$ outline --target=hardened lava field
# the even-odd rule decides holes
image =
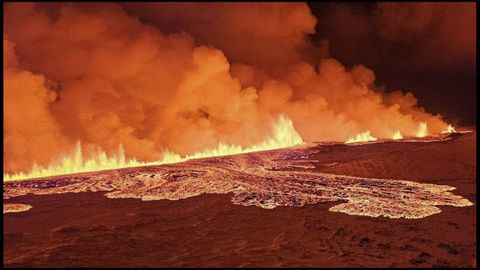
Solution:
[[[184,199],[201,194],[220,194],[233,193],[232,203],[246,206],[253,205],[268,209],[280,206],[300,206],[324,202],[339,202],[330,211],[374,217],[382,216],[392,218],[422,218],[442,211],[437,207],[442,205],[461,207],[473,205],[470,201],[460,196],[451,193],[455,188],[447,185],[425,184],[404,180],[380,179],[328,174],[312,171],[315,167],[309,158],[327,146],[309,148],[286,149],[231,156],[201,159],[172,165],[105,171],[71,176],[58,177],[51,179],[24,181],[4,184],[6,198],[28,194],[54,194],[104,191],[108,198],[136,198],[144,201],[165,199],[172,200]]]
[[[447,135],[437,140],[393,141],[353,144],[320,144],[312,146],[194,160],[176,164],[105,171],[4,183],[5,253],[4,265],[19,266],[47,266],[54,265],[83,266],[136,266],[140,265],[169,266],[207,265],[224,266],[247,265],[292,266],[296,265],[361,266],[471,266],[475,259],[475,139],[475,133]],[[139,261],[112,260],[121,252],[137,254]],[[114,246],[115,252],[102,249],[104,245]],[[257,256],[249,256],[247,250],[257,250]],[[98,250],[90,255],[85,249]],[[42,253],[49,256],[37,259]]]

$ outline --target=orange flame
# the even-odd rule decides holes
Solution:
[[[396,140],[403,139],[403,137],[400,132],[401,131],[397,130],[392,137],[393,140]]]
[[[273,126],[273,136],[269,139],[260,143],[247,148],[243,148],[237,145],[230,145],[221,143],[214,149],[208,149],[182,157],[178,154],[167,151],[163,153],[163,159],[151,162],[145,162],[139,161],[135,158],[127,160],[125,154],[123,146],[119,145],[117,154],[109,156],[101,149],[94,155],[90,159],[84,160],[81,147],[81,143],[77,142],[76,146],[73,152],[51,162],[48,167],[42,167],[34,164],[30,172],[26,173],[22,172],[15,174],[5,174],[3,178],[6,181],[61,175],[94,171],[115,169],[131,167],[158,165],[181,162],[192,159],[239,154],[277,149],[295,146],[303,144],[303,140],[295,129],[291,120],[284,115],[280,115],[277,122]]]
[[[450,124],[449,124],[446,130],[445,130],[441,132],[442,134],[449,133],[455,133],[456,131],[454,127]]]
[[[375,141],[378,139],[371,135],[369,130],[366,131],[358,134],[354,137],[348,139],[345,143],[350,144],[348,143],[364,142],[371,141]]]
[[[419,126],[416,136],[420,138],[425,137],[428,135],[428,130],[427,123],[425,122],[421,122],[419,125]]]

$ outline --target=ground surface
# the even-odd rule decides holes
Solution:
[[[4,214],[4,266],[108,266],[112,267],[157,266],[209,266],[213,267],[262,266],[352,267],[356,266],[391,267],[471,267],[476,265],[476,151],[475,134],[469,134],[449,141],[422,143],[379,143],[353,146],[339,145],[322,146],[310,156],[316,171],[336,174],[391,179],[406,179],[418,182],[452,186],[458,188],[451,193],[462,196],[475,204],[467,207],[438,206],[442,212],[418,219],[396,219],[350,215],[328,211],[340,202],[326,202],[295,207],[281,206],[268,210],[253,206],[236,205],[231,203],[232,194],[205,194],[176,201],[163,200],[143,201],[136,199],[108,199],[103,192],[89,192],[48,195],[28,195],[10,198],[4,202],[30,205],[34,207],[26,212]]]

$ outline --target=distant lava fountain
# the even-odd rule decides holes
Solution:
[[[231,200],[234,204],[246,206],[252,205],[266,209],[270,209],[280,206],[292,206],[296,207],[325,202],[335,203],[329,211],[361,216],[415,219],[427,217],[441,212],[440,206],[464,207],[474,205],[467,198],[451,193],[455,188],[451,186],[392,179],[382,179],[330,174],[316,171],[314,155],[329,148],[326,146],[318,148],[292,148],[204,159],[196,159],[181,163],[139,168],[130,168],[23,181],[12,181],[4,183],[4,200],[29,194],[37,195],[88,192],[105,192],[105,196],[112,199],[133,198],[145,201],[158,200],[175,200],[184,199],[203,194],[233,194]],[[30,210],[30,205],[18,203],[13,204],[5,203],[4,214]]]
[[[163,154],[163,159],[155,161],[147,162],[140,161],[135,158],[126,159],[124,150],[121,144],[118,148],[118,153],[112,156],[108,156],[103,150],[99,149],[97,153],[93,155],[88,159],[84,159],[81,147],[81,143],[77,142],[75,149],[71,153],[66,155],[51,162],[49,166],[44,167],[34,164],[30,172],[26,173],[21,172],[16,174],[4,174],[4,181],[27,179],[87,172],[133,167],[147,166],[176,163],[192,159],[231,155],[286,148],[303,144],[303,140],[295,129],[291,120],[284,115],[280,115],[277,121],[273,126],[273,135],[268,139],[262,142],[247,148],[244,148],[238,145],[231,145],[219,143],[217,147],[213,149],[208,149],[188,155],[183,157],[177,154],[168,151]]]
[[[423,122],[419,124],[419,128],[418,129],[417,134],[416,136],[420,138],[426,137],[428,134],[428,130],[427,123]]]
[[[455,133],[456,131],[454,127],[450,124],[449,124],[447,128],[445,128],[447,129],[441,132],[442,134],[451,133]]]
[[[350,144],[348,143],[364,142],[373,141],[377,141],[377,138],[376,138],[371,135],[369,130],[368,130],[364,132],[356,135],[356,136],[349,139],[344,143]]]
[[[400,132],[398,129],[392,137],[393,140],[396,140],[403,139],[403,137]]]

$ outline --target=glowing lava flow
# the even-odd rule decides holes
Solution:
[[[14,213],[27,211],[31,209],[32,207],[31,205],[21,204],[5,204],[4,202],[3,209],[3,213]]]
[[[449,124],[446,130],[445,130],[441,132],[442,134],[449,133],[454,133],[456,132],[455,128],[451,125]]]
[[[400,132],[398,129],[392,137],[393,140],[396,140],[403,139],[403,137]]]
[[[416,135],[416,136],[420,138],[425,137],[428,135],[428,130],[427,123],[425,122],[421,122],[419,125],[418,131]]]
[[[362,142],[373,141],[377,141],[377,138],[376,138],[372,136],[371,135],[369,130],[368,130],[364,132],[356,135],[355,137],[351,138],[348,139],[345,143],[349,144],[350,143]]]
[[[203,194],[232,194],[231,200],[234,204],[246,206],[255,206],[267,209],[283,206],[297,207],[326,202],[335,203],[328,211],[360,216],[417,219],[440,213],[442,205],[460,207],[474,205],[467,198],[451,193],[456,188],[449,186],[403,180],[370,178],[323,173],[315,170],[317,161],[311,158],[325,150],[334,149],[335,146],[296,148],[257,152],[246,155],[234,155],[203,159],[196,159],[181,163],[159,166],[113,170],[32,180],[4,182],[3,201],[29,194],[39,195],[90,192],[105,192],[106,197],[112,199],[132,198],[144,201],[185,199]],[[30,205],[21,203],[16,199],[16,203],[4,203],[4,213],[16,212],[29,210]]]
[[[50,163],[49,167],[42,167],[35,164],[29,173],[5,174],[3,180],[7,181],[34,178],[38,178],[50,176],[72,174],[77,173],[133,167],[157,165],[175,163],[181,162],[192,159],[230,155],[285,148],[303,144],[303,140],[295,129],[291,120],[284,115],[280,115],[277,122],[273,126],[273,136],[269,139],[253,146],[246,148],[236,145],[229,145],[221,143],[214,149],[208,149],[182,157],[179,155],[168,151],[162,154],[164,159],[150,162],[145,162],[139,161],[135,158],[127,160],[122,144],[119,146],[118,153],[112,156],[108,156],[104,151],[100,150],[93,156],[85,161],[83,156],[80,142],[77,142],[75,150],[71,153]]]

